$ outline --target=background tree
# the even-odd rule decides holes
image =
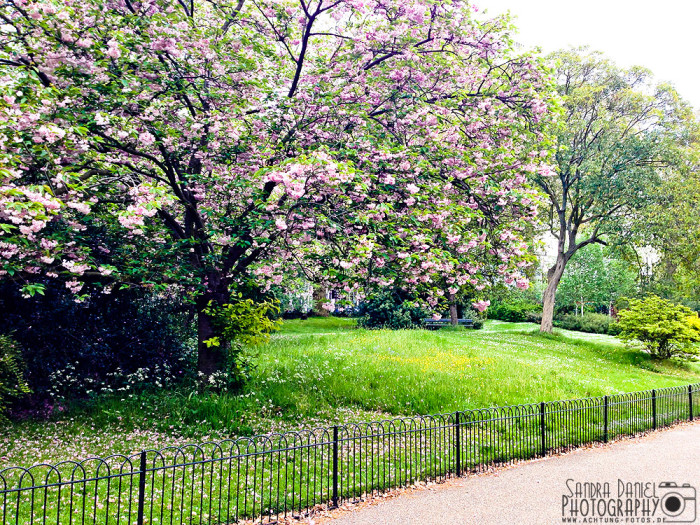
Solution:
[[[465,252],[486,246],[503,209],[530,220],[536,210],[531,193],[524,189],[527,174],[540,168],[546,156],[531,148],[544,138],[537,124],[546,109],[547,83],[536,60],[511,53],[506,19],[476,23],[466,2],[365,2],[195,1],[35,2],[8,0],[0,9],[4,35],[0,50],[0,76],[6,93],[0,105],[0,213],[2,274],[25,282],[29,294],[38,275],[61,279],[78,296],[84,286],[181,286],[198,308],[199,370],[208,375],[221,368],[226,352],[204,342],[220,336],[208,311],[228,304],[232,291],[250,278],[277,284],[291,263],[325,269],[326,282],[352,293],[364,285],[427,285],[435,276],[451,270],[457,282],[475,278],[479,266],[463,260],[456,266],[442,246],[449,241]],[[515,231],[505,243],[503,273],[517,278],[520,270],[506,258],[522,244]],[[374,274],[398,253],[410,255],[391,276]],[[425,287],[435,305],[437,287]]]
[[[656,189],[655,203],[648,209],[635,226],[644,236],[645,243],[654,251],[656,261],[647,286],[649,290],[670,299],[686,303],[696,309],[700,308],[700,230],[698,226],[700,222],[700,142],[700,126],[697,112],[695,117],[686,128],[684,134],[679,134],[675,142],[671,144],[673,153],[678,160],[675,164],[675,169],[666,173],[662,182]]]
[[[543,295],[542,331],[551,333],[556,292],[568,263],[578,250],[593,243],[605,244],[607,239],[628,240],[632,238],[633,217],[653,201],[654,189],[661,181],[661,169],[669,166],[674,161],[668,154],[669,146],[691,114],[672,88],[666,85],[653,85],[650,72],[637,66],[626,70],[615,66],[600,54],[583,49],[555,53],[549,58],[556,63],[557,86],[563,102],[563,114],[558,133],[558,148],[556,154],[556,176],[550,177],[534,174],[533,180],[548,197],[548,227],[557,240],[556,262],[547,270],[547,286]]]
[[[638,275],[629,262],[617,256],[601,245],[595,244],[579,250],[574,254],[568,264],[557,291],[557,305],[561,308],[570,308],[582,315],[586,307],[593,310],[603,308],[611,316],[613,306],[619,297],[635,295],[638,287],[637,279]]]

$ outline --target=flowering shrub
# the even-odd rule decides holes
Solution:
[[[464,308],[461,313],[460,318],[469,319],[473,321],[472,327],[477,330],[483,328],[484,322],[484,313],[472,308]]]
[[[700,318],[696,312],[695,315],[691,315],[687,317],[686,316],[686,321],[689,325],[691,328],[700,333]]]

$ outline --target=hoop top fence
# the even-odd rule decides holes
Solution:
[[[420,481],[441,480],[491,465],[518,461],[596,441],[603,441],[694,419],[700,412],[700,384],[582,399],[480,409],[335,426],[143,451],[136,454],[0,469],[0,525],[57,524],[228,524],[251,518],[270,523],[286,517],[304,517],[319,507],[328,507]]]

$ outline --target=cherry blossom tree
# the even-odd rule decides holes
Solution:
[[[356,295],[376,286],[401,286],[419,290],[432,306],[465,285],[481,289],[486,282],[484,253],[498,260],[496,271],[506,281],[523,283],[522,269],[527,263],[523,231],[536,215],[537,197],[525,180],[533,173],[547,175],[548,144],[541,127],[547,116],[549,82],[538,61],[512,52],[507,19],[479,21],[468,3],[421,0],[288,0],[64,0],[5,0],[0,9],[2,40],[0,51],[0,271],[3,277],[23,281],[31,294],[41,278],[61,279],[78,300],[83,286],[97,286],[107,293],[115,286],[180,286],[198,307],[199,370],[208,375],[221,368],[225,358],[221,349],[207,344],[218,332],[208,312],[227,303],[237,286],[252,278],[266,285],[279,283],[292,264],[312,274],[318,282]],[[486,308],[483,298],[474,305]]]

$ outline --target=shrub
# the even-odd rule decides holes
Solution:
[[[542,312],[540,311],[527,311],[525,314],[526,318],[525,321],[528,322],[533,323],[540,324],[542,320]]]
[[[477,330],[483,328],[484,323],[483,316],[479,312],[472,308],[465,308],[462,313],[462,318],[467,319],[471,319],[473,322],[473,328]]]
[[[619,323],[615,320],[614,320],[610,322],[608,329],[608,334],[614,336],[618,336],[621,332],[622,330]]]
[[[272,318],[279,313],[279,303],[276,299],[256,302],[239,294],[232,296],[232,302],[218,307],[211,304],[203,311],[208,315],[212,316],[216,330],[220,334],[204,342],[209,346],[225,347],[227,351],[227,369],[224,374],[220,374],[217,380],[211,382],[217,389],[221,389],[225,381],[227,388],[238,388],[249,378],[252,370],[252,354],[248,347],[268,341],[270,332],[279,329],[280,321]]]
[[[29,389],[24,379],[25,364],[22,360],[19,345],[9,335],[0,335],[0,420],[4,419],[4,414],[9,404],[12,400],[29,393]]]
[[[590,313],[586,313],[582,316],[569,314],[559,317],[553,321],[556,327],[574,331],[578,331],[592,333],[605,334],[609,333],[610,326],[615,324],[610,316],[602,314]]]
[[[700,340],[700,332],[689,323],[688,318],[694,313],[690,309],[682,305],[673,303],[654,295],[641,300],[637,299],[629,299],[629,309],[619,311],[620,338],[627,342],[638,341],[651,355],[663,359],[667,359],[675,356],[689,358],[697,355],[697,348],[692,345]]]
[[[167,296],[141,290],[128,289],[105,295],[96,290],[88,291],[84,302],[78,304],[61,284],[48,282],[44,295],[23,298],[17,286],[12,283],[3,283],[0,287],[0,334],[11,334],[20,346],[27,367],[26,380],[33,393],[32,399],[23,401],[35,403],[39,406],[47,398],[74,398],[87,397],[101,390],[120,388],[135,377],[146,377],[147,384],[154,385],[186,376],[194,367],[196,358],[194,332],[188,318],[188,306],[176,296]]]
[[[428,312],[424,309],[415,305],[406,299],[397,291],[386,291],[362,303],[359,313],[358,326],[371,329],[383,328],[396,329],[408,329],[420,326],[421,320],[427,316]]]
[[[541,318],[542,305],[530,301],[520,300],[521,301],[503,302],[497,302],[488,309],[488,318],[511,322],[525,322],[536,317],[539,313]]]
[[[695,330],[700,333],[700,318],[696,312],[694,315],[691,315],[686,318],[687,323]]]

